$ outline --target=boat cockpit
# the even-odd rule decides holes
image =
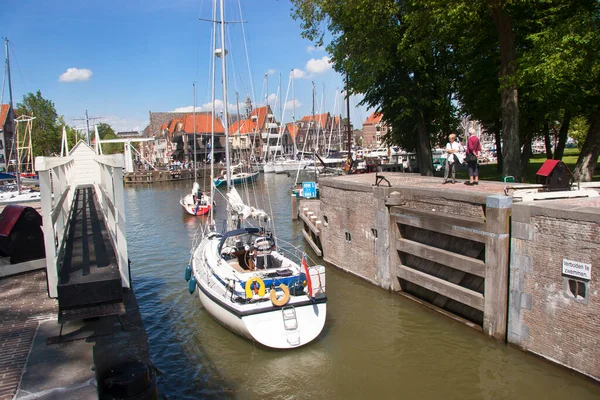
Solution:
[[[262,229],[254,228],[247,228],[234,231],[228,232],[223,236],[219,245],[219,253],[222,259],[226,261],[238,272],[246,272],[256,270],[276,269],[286,267],[283,255],[276,251],[276,245],[271,233]]]

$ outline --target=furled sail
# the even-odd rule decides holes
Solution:
[[[268,221],[269,217],[265,211],[249,206],[244,203],[236,189],[233,187],[231,187],[230,192],[227,193],[228,202],[234,212],[235,212],[244,219],[252,218],[261,221]]]

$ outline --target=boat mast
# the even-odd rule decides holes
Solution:
[[[194,126],[193,135],[194,144],[193,148],[194,154],[194,182],[196,182],[197,176],[197,170],[196,147],[197,143],[196,134],[196,98],[195,81],[193,84],[193,121]]]
[[[12,110],[13,116],[11,123],[11,130],[13,135],[12,139],[11,148],[11,153],[15,154],[16,161],[15,166],[15,170],[17,189],[17,193],[21,194],[20,187],[21,189],[20,180],[20,163],[17,146],[16,139],[17,141],[17,135],[14,116],[16,115],[13,106],[13,101],[12,88],[10,67],[9,50],[8,44],[9,42],[8,38],[5,38],[6,60],[6,64],[8,80],[9,95],[10,105],[10,110]],[[10,165],[10,160],[8,160],[8,165]]]
[[[316,147],[312,141],[314,137],[315,121],[315,108],[314,110],[315,102],[315,85],[313,80],[312,83],[312,118],[311,122],[312,130],[312,134],[313,138],[311,138],[311,144],[313,144],[313,152],[317,153],[316,152]],[[310,134],[310,129],[309,132]]]
[[[296,119],[295,115],[296,111],[295,106],[295,84],[294,69],[291,70],[292,80],[292,92],[293,116],[292,114],[293,126],[294,134],[292,142],[293,146],[294,158],[296,158],[298,150],[297,151],[296,139],[297,135],[296,128]]]
[[[268,117],[269,113],[268,112],[269,108],[268,95],[269,97],[268,90],[268,75],[266,72],[264,75],[266,86],[266,92],[265,96],[266,110],[265,109],[266,119],[265,117],[267,127],[266,131],[267,131],[266,148],[265,163],[269,158],[270,160],[270,130],[269,126]],[[258,115],[257,118],[257,129],[259,129],[258,124]]]
[[[225,141],[227,185],[227,191],[230,192],[231,188],[231,172],[230,165],[229,140],[227,102],[227,93],[226,70],[225,30],[224,5],[224,0],[220,0],[221,32],[221,47],[222,71],[223,95],[224,106],[223,123],[225,134]]]
[[[211,187],[210,194],[211,201],[213,201],[215,189],[214,182],[214,160],[215,156],[214,143],[215,121],[215,96],[216,68],[216,61],[214,57],[216,52],[217,28],[217,23],[216,19],[217,11],[216,0],[213,0],[213,39],[212,48],[213,52],[212,65],[212,90],[211,97],[212,95],[211,118],[211,141],[210,143],[211,165],[210,169],[211,173],[210,183]],[[214,228],[214,208],[211,204],[210,211],[210,226]]]
[[[346,85],[346,96],[347,114],[347,118],[348,128],[347,126],[348,134],[348,152],[347,157],[348,165],[351,166],[352,164],[351,148],[352,134],[350,122],[350,102],[349,98],[348,79],[348,74],[346,71],[346,77],[345,81]]]

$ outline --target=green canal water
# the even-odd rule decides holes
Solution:
[[[600,399],[600,385],[541,359],[487,338],[475,331],[392,293],[387,292],[331,266],[327,268],[328,311],[325,329],[317,340],[304,347],[290,351],[276,351],[264,348],[234,334],[217,324],[203,309],[196,294],[190,295],[184,277],[193,239],[203,219],[184,215],[179,203],[179,198],[191,188],[191,181],[148,186],[127,186],[125,193],[127,212],[128,243],[133,283],[149,339],[152,360],[162,373],[158,380],[160,392],[170,399],[453,399]],[[268,191],[271,202],[262,205],[275,216],[278,237],[310,252],[303,240],[300,223],[292,221],[289,190],[292,180],[287,175],[262,175],[254,186],[257,198]],[[217,196],[216,216],[222,219],[225,201]]]

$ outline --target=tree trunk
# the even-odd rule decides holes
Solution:
[[[502,6],[502,2],[490,0],[492,15],[497,31],[500,45],[501,69],[500,73],[501,91],[502,123],[502,132],[503,144],[502,148],[503,160],[503,176],[513,176],[517,182],[522,182],[520,160],[519,127],[518,90],[515,84],[510,80],[514,74],[516,55],[511,19]]]
[[[533,138],[533,119],[528,117],[526,128],[525,136],[523,146],[523,150],[521,154],[522,177],[525,179],[527,178],[527,170],[528,164],[532,154],[531,146]]]
[[[429,136],[425,123],[422,111],[419,114],[417,129],[418,133],[418,143],[416,149],[419,165],[419,171],[422,176],[434,176],[433,169],[432,158],[430,141]]]
[[[546,155],[547,159],[551,159],[553,158],[552,149],[552,144],[550,138],[549,125],[547,120],[545,120],[544,125],[544,138],[546,151]]]
[[[568,132],[571,118],[571,114],[570,110],[565,110],[564,119],[563,117],[563,122],[559,131],[557,147],[556,146],[554,157],[555,160],[561,160],[564,154],[565,145],[568,137]]]
[[[598,106],[595,112],[591,117],[588,131],[586,139],[579,156],[575,169],[574,174],[577,180],[584,182],[588,182],[592,180],[596,169],[598,157],[600,156],[600,106]]]

